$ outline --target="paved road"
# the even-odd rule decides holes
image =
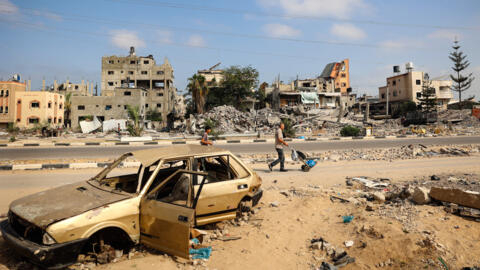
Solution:
[[[56,159],[95,158],[109,158],[116,157],[125,152],[162,146],[102,146],[64,147],[58,146],[53,148],[37,147],[7,148],[0,149],[0,160],[23,160],[46,159]],[[349,149],[372,148],[385,148],[420,143],[426,145],[439,144],[443,145],[454,144],[480,144],[480,136],[462,136],[458,137],[439,137],[387,139],[358,140],[344,141],[326,141],[296,142],[290,144],[297,149],[305,152]],[[227,144],[219,146],[235,153],[266,153],[270,152],[274,153],[273,145],[270,143],[252,143],[250,144]]]

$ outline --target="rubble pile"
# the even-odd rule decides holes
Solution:
[[[308,158],[318,159],[324,161],[332,161],[336,162],[341,161],[365,160],[372,161],[382,160],[384,161],[401,160],[421,158],[426,158],[444,156],[466,156],[480,152],[480,145],[456,145],[455,147],[445,146],[427,146],[420,144],[418,145],[412,145],[388,148],[370,149],[355,149],[339,150],[320,152],[304,152]],[[247,162],[252,163],[262,163],[269,162],[277,158],[276,154],[254,154],[250,155],[246,154],[239,154],[238,156]],[[287,160],[287,163],[296,164],[295,162]]]
[[[209,119],[216,124],[216,131],[220,133],[244,133],[253,132],[272,133],[281,121],[281,119],[289,119],[291,122],[296,133],[311,132],[317,130],[322,130],[322,133],[338,137],[339,129],[347,124],[361,127],[363,124],[350,118],[342,117],[338,123],[338,117],[339,111],[335,109],[316,109],[308,110],[303,106],[295,106],[283,107],[280,111],[276,112],[269,108],[244,112],[239,111],[231,106],[225,105],[216,107],[205,113],[193,116],[186,120],[185,124],[179,123],[175,125],[179,130],[186,126],[188,132],[195,133],[199,130],[202,130]],[[345,116],[350,115],[346,112]]]
[[[463,127],[473,127],[480,128],[480,120],[473,116],[472,115],[472,110],[470,109],[466,109],[462,110],[448,110],[442,111],[438,113],[438,121],[446,124],[448,123],[457,124]]]
[[[346,178],[346,184],[347,188],[356,192],[342,194],[346,198],[336,197],[339,201],[344,202],[354,203],[358,205],[364,205],[366,210],[373,215],[394,219],[400,222],[403,226],[403,231],[407,233],[418,230],[417,221],[421,212],[417,206],[427,204],[443,206],[445,212],[457,215],[480,222],[480,176],[471,174],[460,174],[458,175],[443,175],[439,176],[435,175],[418,180],[392,184],[389,179],[371,179],[367,177]],[[384,200],[379,200],[379,193]],[[430,210],[427,215],[432,214]]]

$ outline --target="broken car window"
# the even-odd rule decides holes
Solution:
[[[171,178],[166,184],[157,191],[156,196],[156,200],[163,202],[170,203],[178,205],[187,207],[189,200],[189,195],[191,183],[191,175],[186,173],[178,173]]]
[[[177,171],[181,169],[187,169],[188,165],[188,160],[186,159],[177,160],[179,159],[175,160],[164,161],[159,171],[147,192],[148,193],[170,176]],[[146,178],[148,179],[144,181],[146,181],[150,178]],[[144,185],[144,183],[141,184]]]
[[[99,184],[101,188],[102,187],[117,191],[119,192],[134,193],[136,192],[138,184],[138,174],[140,170],[140,162],[130,161],[129,159],[128,167],[123,164],[129,155],[123,155],[123,156],[116,160],[96,176],[92,180]]]
[[[217,156],[196,158],[194,161],[194,170],[204,172],[208,174],[206,183],[211,183],[235,179],[233,172],[229,166],[229,161],[230,159],[228,155],[224,155],[222,156]],[[194,181],[195,184],[198,184],[198,181]]]

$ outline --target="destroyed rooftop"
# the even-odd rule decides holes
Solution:
[[[143,166],[148,166],[160,159],[166,159],[170,158],[191,156],[207,154],[217,154],[229,152],[227,150],[220,148],[212,146],[190,145],[180,145],[178,146],[173,146],[158,148],[135,151],[130,153],[134,158],[141,162]]]

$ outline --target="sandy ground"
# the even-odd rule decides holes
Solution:
[[[377,269],[376,265],[384,263],[386,269],[443,269],[440,265],[438,258],[445,260],[450,269],[460,269],[465,266],[480,265],[480,223],[446,213],[440,206],[415,206],[415,230],[405,231],[404,226],[396,219],[380,215],[378,211],[369,212],[365,211],[365,206],[346,203],[333,202],[328,198],[332,194],[343,196],[352,191],[345,188],[345,176],[365,176],[390,178],[393,182],[410,181],[434,174],[480,174],[480,155],[467,157],[456,157],[393,161],[358,161],[322,162],[308,173],[299,172],[299,164],[286,166],[290,171],[285,173],[269,172],[264,164],[255,164],[251,165],[263,179],[264,196],[260,204],[260,210],[245,223],[240,226],[222,223],[223,233],[233,236],[242,236],[240,240],[225,242],[216,240],[207,244],[213,247],[212,256],[208,261],[196,266],[176,262],[173,258],[154,252],[141,252],[131,259],[99,266],[95,268],[104,270],[117,269],[245,269],[315,269],[327,257],[324,251],[309,248],[311,239],[322,237],[336,247],[342,247],[357,261],[341,269]],[[57,171],[0,172],[0,209],[5,210],[11,200],[58,184],[53,180],[44,185],[42,179],[61,179],[67,177],[74,181],[94,174],[97,170],[55,170]],[[1,239],[0,241],[0,269],[16,269],[19,261],[13,258]],[[293,195],[285,196],[279,192],[291,188],[309,191],[297,196]],[[23,182],[4,184],[9,179],[17,175],[22,175],[29,179]],[[433,235],[440,248],[422,244],[424,239]],[[354,221],[347,224],[342,223],[341,215],[355,215]],[[354,247],[346,248],[343,243],[348,240],[354,240]],[[279,202],[279,207],[271,207],[270,202]],[[373,228],[374,233],[362,230],[362,228]]]

